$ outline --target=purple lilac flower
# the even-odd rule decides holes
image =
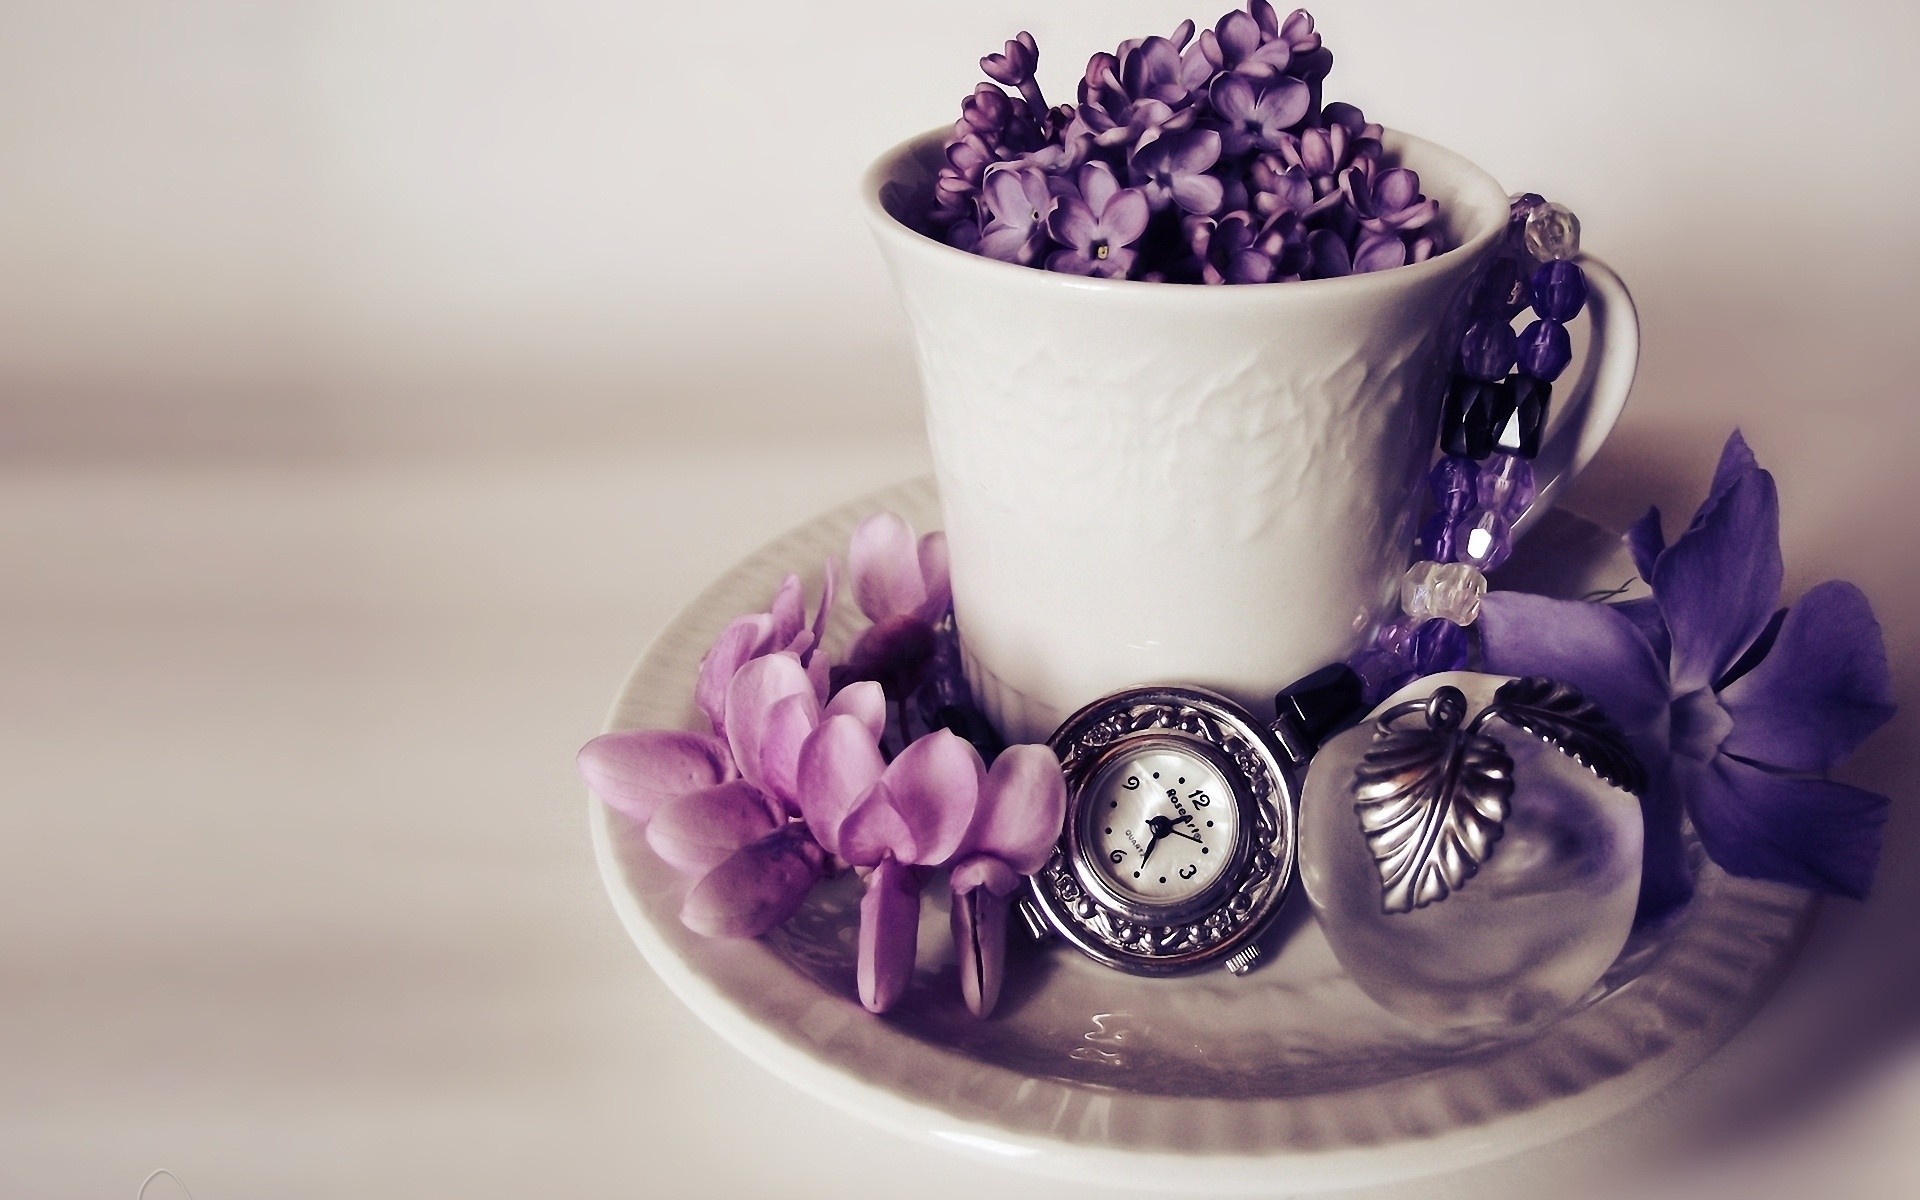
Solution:
[[[991,218],[981,231],[978,253],[1004,261],[1026,265],[1035,262],[1047,244],[1046,218],[1054,203],[1045,171],[1033,166],[1000,166],[988,172],[983,189],[983,201]]]
[[[1221,137],[1211,129],[1199,129],[1162,137],[1139,149],[1132,159],[1131,182],[1143,192],[1151,209],[1157,212],[1175,206],[1188,213],[1206,215],[1217,211],[1223,199],[1224,190],[1220,179],[1208,173],[1221,156]]]
[[[1110,167],[1096,160],[1081,167],[1073,183],[1063,187],[1047,223],[1051,236],[1064,247],[1047,258],[1048,270],[1111,278],[1124,278],[1136,262],[1137,252],[1132,248],[1147,228],[1150,208],[1141,190],[1121,188]]]
[[[1251,214],[1241,211],[1227,214],[1218,220],[1202,217],[1189,217],[1186,228],[1190,246],[1199,264],[1203,282],[1209,284],[1269,282],[1274,276],[1274,260],[1256,246],[1260,230]]]
[[[1268,0],[1251,0],[1196,37],[1193,21],[1183,21],[1169,36],[1132,39],[1090,57],[1077,88],[1077,103],[1047,110],[1032,79],[1038,45],[1024,32],[981,62],[990,79],[965,103],[934,186],[929,233],[959,247],[1009,261],[1079,273],[1150,280],[1258,279],[1248,252],[1264,253],[1274,261],[1268,281],[1329,277],[1423,261],[1444,248],[1436,235],[1437,204],[1418,193],[1417,180],[1383,163],[1382,129],[1349,103],[1322,104],[1321,87],[1333,61],[1310,15],[1301,9],[1282,17]],[[1145,195],[1147,227],[1135,231],[1132,198],[1118,200],[1117,225],[1099,237],[1084,172],[1096,165]],[[1011,183],[990,204],[983,189],[1003,163],[1046,174],[1054,211],[1018,203]],[[1196,251],[1189,217],[1248,213],[1247,226],[1259,225],[1253,245],[1236,244],[1248,230],[1238,227],[1216,245],[1214,225],[1200,231],[1207,248]],[[1047,219],[1044,236],[1034,228],[1036,210]],[[1023,176],[1022,195],[1034,192]]]
[[[1229,156],[1240,156],[1252,150],[1279,150],[1289,129],[1305,117],[1310,101],[1306,86],[1298,80],[1282,76],[1260,83],[1243,75],[1229,74],[1216,79],[1209,91],[1210,102],[1220,125],[1223,148]]]
[[[1730,872],[1862,897],[1872,881],[1889,799],[1824,777],[1895,710],[1882,634],[1863,593],[1841,580],[1819,584],[1788,609],[1775,610],[1783,578],[1776,485],[1735,431],[1725,447],[1708,496],[1685,531],[1668,546],[1655,510],[1635,525],[1626,539],[1653,598],[1617,605],[1561,601],[1506,591],[1487,595],[1478,622],[1488,669],[1506,674],[1544,674],[1587,691],[1622,726],[1654,780],[1642,801],[1648,828],[1641,912],[1652,916],[1683,902],[1690,891],[1680,835],[1683,810],[1711,858]]]
[[[1431,223],[1439,213],[1437,202],[1420,194],[1418,174],[1406,168],[1391,168],[1374,174],[1361,166],[1347,169],[1340,177],[1341,185],[1362,229],[1375,234],[1419,229]]]
[[[1215,29],[1200,34],[1200,44],[1203,53],[1216,70],[1238,74],[1253,80],[1270,80],[1282,74],[1288,67],[1292,54],[1290,45],[1277,37],[1277,25],[1273,31],[1262,28],[1263,24],[1253,11],[1233,11],[1222,17]],[[1271,5],[1266,5],[1267,15],[1272,16]]]
[[[980,60],[980,68],[990,79],[1019,91],[1036,119],[1047,111],[1047,106],[1035,78],[1039,54],[1037,42],[1029,32],[1021,31],[1014,39],[1007,42],[1002,53],[987,55]]]

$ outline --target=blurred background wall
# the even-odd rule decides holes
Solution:
[[[880,0],[723,4],[386,0],[60,4],[15,0],[0,11],[0,378],[5,460],[313,458],[593,450],[661,440],[918,428],[904,326],[850,196],[861,169],[883,147],[951,117],[978,76],[973,60],[1019,27],[1035,31],[1053,98],[1068,98],[1086,53],[1184,14],[1164,0],[916,6]],[[1507,183],[1562,197],[1586,219],[1589,245],[1614,259],[1644,307],[1649,351],[1635,410],[1681,407],[1716,429],[1738,411],[1804,408],[1816,394],[1845,439],[1888,421],[1912,444],[1912,407],[1888,402],[1915,367],[1913,346],[1885,338],[1878,319],[1915,301],[1916,226],[1907,209],[1920,178],[1920,110],[1910,82],[1915,20],[1902,4],[1467,3],[1327,0],[1314,8],[1339,57],[1330,90],[1382,120],[1457,147]]]

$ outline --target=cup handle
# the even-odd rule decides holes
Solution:
[[[1536,498],[1512,526],[1516,542],[1555,503],[1563,487],[1590,463],[1611,431],[1626,403],[1636,370],[1641,342],[1636,307],[1622,280],[1602,260],[1583,254],[1579,260],[1589,286],[1586,315],[1590,325],[1589,349],[1579,378],[1565,397],[1555,397],[1541,449],[1534,462]]]

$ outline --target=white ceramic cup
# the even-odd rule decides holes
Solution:
[[[1152,683],[1204,685],[1264,712],[1278,687],[1357,650],[1377,622],[1396,611],[1443,395],[1462,328],[1462,296],[1507,223],[1508,193],[1482,169],[1437,145],[1402,134],[1386,136],[1390,159],[1418,171],[1424,193],[1440,200],[1448,251],[1422,263],[1343,279],[1215,287],[1088,279],[995,261],[946,246],[913,228],[943,157],[944,128],[895,147],[870,168],[863,186],[872,225],[914,331],[951,563],[956,616],[976,697],[1007,738],[1038,742],[1077,707],[1119,687]],[[1524,530],[1598,449],[1625,403],[1639,351],[1633,303],[1615,273],[1586,255],[1591,340],[1582,375],[1561,377],[1537,469],[1538,497],[1517,528]]]

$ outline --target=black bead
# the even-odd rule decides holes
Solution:
[[[1275,704],[1277,717],[1310,742],[1309,752],[1361,708],[1363,699],[1362,681],[1356,672],[1343,663],[1335,663],[1309,674],[1277,694]]]
[[[1551,384],[1531,376],[1516,374],[1507,379],[1508,390],[1501,406],[1495,410],[1493,425],[1493,449],[1531,459],[1538,455],[1542,430],[1546,423],[1551,394]]]
[[[1494,448],[1497,415],[1511,410],[1513,383],[1511,378],[1495,382],[1480,380],[1464,375],[1457,375],[1449,388],[1444,405],[1439,442],[1444,453],[1477,461],[1486,458]]]

